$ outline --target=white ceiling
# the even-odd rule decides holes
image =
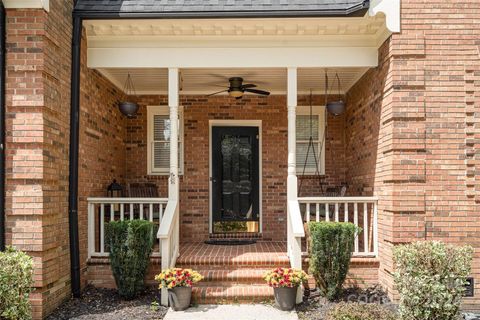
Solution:
[[[244,83],[254,83],[261,89],[269,91],[273,94],[286,94],[287,77],[286,69],[260,69],[181,69],[181,94],[187,95],[206,94],[216,92],[228,87],[228,78],[236,76],[244,78]],[[143,95],[152,94],[167,94],[167,69],[159,69],[150,68],[146,69],[101,69],[97,70],[122,90],[128,74],[130,73],[137,94]],[[357,68],[348,68],[328,69],[329,85],[329,92],[334,93],[348,91],[368,69]],[[325,89],[325,69],[316,68],[298,69],[298,92],[307,93],[311,90],[315,93],[323,93]],[[337,73],[340,80],[340,91],[336,77]]]

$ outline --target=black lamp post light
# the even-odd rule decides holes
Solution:
[[[137,103],[129,101],[121,101],[118,105],[120,112],[128,118],[132,118],[137,114],[139,107]],[[136,94],[132,78],[131,77],[130,73],[128,73],[124,88],[124,92],[127,96],[132,95],[136,95]]]

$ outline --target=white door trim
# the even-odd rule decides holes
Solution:
[[[262,187],[262,178],[263,174],[262,165],[262,120],[209,120],[209,177],[212,177],[212,127],[258,127],[259,131],[259,148],[258,152],[259,162],[259,190],[258,188],[259,196],[259,233],[262,233],[263,228],[262,217],[263,219],[262,211],[263,204]],[[212,192],[212,182],[209,178],[209,233],[212,234],[213,232],[213,227],[212,220],[213,222],[212,201],[213,197]]]

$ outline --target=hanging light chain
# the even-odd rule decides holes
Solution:
[[[132,78],[131,77],[130,73],[128,73],[124,88],[124,92],[128,95],[132,95],[130,94],[136,95],[136,93]]]

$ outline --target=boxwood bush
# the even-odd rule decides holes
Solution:
[[[399,309],[402,319],[429,320],[457,320],[462,297],[465,289],[466,278],[470,273],[473,254],[473,250],[470,246],[457,247],[437,241],[426,241],[399,246],[394,249],[394,258],[396,269],[394,276],[395,284],[400,296],[400,304]]]
[[[32,291],[33,281],[32,277],[33,273],[33,261],[31,257],[26,254],[8,246],[5,251],[0,253],[0,319],[17,320],[22,319],[31,319],[31,310],[29,300],[29,295]]]
[[[114,221],[107,224],[106,229],[106,242],[110,250],[110,259],[111,267],[119,293],[124,299],[132,299],[144,289],[144,278],[150,260],[149,259],[156,236],[156,231],[153,223],[143,220],[132,220],[130,221]]]
[[[380,305],[376,304],[353,303],[349,303],[341,302],[332,309],[327,313],[326,320],[395,320],[399,318],[391,311]]]
[[[321,294],[329,300],[334,300],[340,294],[348,272],[351,258],[354,247],[354,239],[361,230],[351,223],[331,222],[310,222],[308,226],[310,265],[310,271],[314,277]]]

